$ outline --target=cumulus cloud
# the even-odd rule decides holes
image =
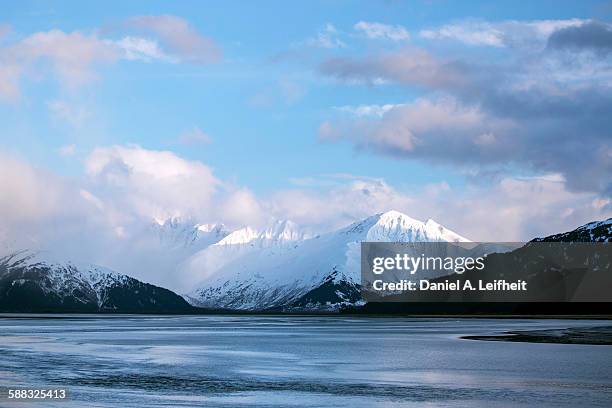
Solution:
[[[413,198],[398,193],[382,179],[376,179],[356,177],[347,179],[334,176],[327,176],[319,183],[324,187],[314,189],[302,188],[280,191],[271,196],[269,200],[270,211],[277,218],[291,219],[299,224],[312,227],[316,230],[328,230],[341,227],[368,216],[394,208],[399,209],[406,208],[413,202]],[[336,182],[330,183],[324,182],[331,178]]]
[[[182,18],[171,15],[152,15],[150,16],[141,16],[133,17],[128,21],[128,25],[136,29],[153,34],[159,38],[168,54],[177,57],[182,61],[197,64],[207,64],[218,62],[221,58],[222,54],[220,49],[217,45],[214,40],[199,33],[189,22]],[[149,55],[152,49],[149,44],[146,48]],[[138,54],[143,55],[142,51]]]
[[[305,225],[314,225],[316,230],[337,228],[375,213],[395,209],[423,221],[430,218],[474,240],[489,241],[519,241],[572,229],[588,220],[604,219],[612,215],[612,209],[608,208],[591,193],[575,193],[567,190],[560,175],[528,178],[506,177],[496,181],[492,186],[475,183],[459,190],[454,189],[444,182],[429,185],[417,190],[401,190],[390,185],[382,179],[355,177],[344,177],[339,179],[335,176],[320,177],[319,183],[312,183],[317,187],[281,191],[272,196],[271,212],[287,217]]]
[[[450,98],[443,98],[438,100],[420,99],[412,103],[395,106],[374,118],[351,120],[328,125],[320,130],[320,139],[328,140],[348,139],[361,149],[368,149],[396,157],[422,158],[440,161],[453,161],[459,164],[463,163],[467,166],[472,162],[483,164],[500,160],[500,155],[504,156],[506,160],[510,160],[515,149],[513,136],[506,136],[514,130],[513,124],[489,117],[476,106],[465,106]]]
[[[264,214],[262,201],[247,188],[227,184],[215,177],[210,168],[201,162],[187,160],[167,151],[148,150],[138,146],[111,146],[94,149],[86,159],[82,176],[69,179],[49,171],[38,169],[27,162],[0,152],[0,179],[4,193],[0,198],[0,254],[21,249],[48,250],[62,258],[98,263],[153,283],[173,287],[176,279],[172,274],[178,262],[183,260],[178,252],[159,251],[159,239],[154,221],[177,217],[192,224],[223,222],[230,228],[237,228],[247,224],[259,227],[270,220],[272,216]],[[63,153],[72,153],[74,146],[68,145],[61,149]]]
[[[561,175],[550,175],[545,177],[520,178],[507,176],[491,185],[471,184],[461,191],[450,189],[429,196],[430,201],[436,203],[431,207],[430,216],[442,220],[446,218],[450,224],[456,225],[460,232],[480,240],[496,241],[511,240],[521,241],[572,229],[588,220],[604,219],[612,215],[611,210],[603,210],[597,206],[597,195],[592,193],[572,192],[567,189]]]
[[[210,208],[211,198],[220,186],[220,182],[213,174],[210,168],[199,162],[186,160],[168,151],[152,151],[135,146],[115,146],[95,149],[88,157],[85,164],[87,176],[92,180],[102,201],[113,205],[118,213],[129,212],[128,216],[143,216],[162,219],[179,216],[194,215],[203,216]]]
[[[513,51],[503,59],[483,54],[476,60],[472,58],[441,58],[426,50],[410,47],[370,55],[334,57],[324,61],[319,68],[321,74],[352,84],[356,82],[373,84],[382,78],[390,84],[424,92],[419,100],[386,111],[377,120],[363,121],[362,117],[349,121],[332,118],[320,125],[320,138],[331,140],[350,140],[360,149],[367,149],[396,157],[424,159],[437,163],[446,163],[488,171],[510,171],[518,169],[533,174],[560,173],[570,190],[595,192],[609,198],[612,189],[609,130],[612,126],[608,112],[612,106],[612,61],[600,53],[583,57],[568,56],[563,53],[551,52],[551,48],[580,43],[582,48],[594,46],[583,37],[602,30],[574,20],[539,22],[537,28],[545,36],[550,33],[550,44],[535,52]],[[582,33],[577,41],[575,32]],[[605,41],[597,40],[600,48]]]
[[[354,25],[354,29],[364,34],[368,39],[386,39],[394,41],[407,41],[410,37],[409,33],[402,25],[389,25],[376,22],[370,22],[360,21]]]
[[[342,174],[311,177],[308,183],[299,183],[298,187],[258,196],[247,187],[229,185],[215,177],[205,164],[184,159],[171,152],[148,150],[138,146],[112,146],[95,149],[85,161],[85,172],[82,177],[69,180],[50,172],[36,168],[24,161],[4,154],[0,154],[0,179],[5,193],[0,196],[0,227],[0,251],[26,248],[45,249],[69,258],[102,264],[146,281],[174,288],[179,278],[172,271],[181,258],[174,252],[160,251],[154,221],[179,216],[194,223],[224,222],[230,229],[248,225],[260,227],[274,220],[290,219],[315,232],[330,231],[379,212],[396,209],[418,219],[432,218],[444,225],[472,239],[497,241],[520,240],[571,229],[585,222],[612,216],[610,202],[590,193],[568,192],[560,175],[536,178],[505,177],[488,186],[471,183],[457,191],[444,181],[416,189],[401,189],[391,185],[383,179]]]

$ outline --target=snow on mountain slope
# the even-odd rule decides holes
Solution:
[[[149,282],[168,287],[173,290],[183,291],[192,285],[193,281],[179,273],[178,266],[195,253],[225,238],[229,233],[223,224],[200,224],[192,219],[175,217],[163,220],[152,220],[148,223],[140,224],[128,229],[121,245],[112,245],[113,252],[99,253],[97,258],[92,260],[96,263],[106,265],[112,269],[117,270],[140,279],[145,279]]]
[[[116,312],[187,312],[191,308],[179,296],[168,290],[141,282],[133,278],[96,265],[75,263],[71,261],[59,261],[51,254],[44,252],[18,251],[0,258],[0,310],[20,312],[26,311],[83,312],[111,311]]]
[[[189,276],[194,281],[201,281],[234,261],[248,254],[266,249],[273,254],[283,250],[308,237],[296,224],[290,221],[279,221],[261,232],[249,227],[241,228],[229,234],[221,240],[190,257],[180,268],[180,275]]]
[[[247,251],[238,249],[246,243],[230,238],[232,233],[224,240],[196,254],[186,265],[194,276],[202,276],[202,282],[198,288],[184,297],[191,303],[198,306],[252,310],[299,307],[306,308],[334,307],[359,300],[360,243],[365,241],[392,242],[456,242],[469,240],[445,228],[431,220],[423,223],[397,211],[390,211],[385,213],[374,215],[335,232],[302,240],[295,239],[281,240],[282,245],[251,245]],[[257,242],[255,238],[250,240],[246,239],[247,243]],[[251,236],[245,232],[239,236]],[[298,236],[289,234],[293,238]]]
[[[152,225],[153,232],[157,234],[160,245],[168,249],[183,249],[195,246],[199,247],[200,249],[217,242],[226,237],[229,233],[223,224],[198,224],[191,220],[175,217],[164,220],[156,220]]]
[[[543,241],[554,242],[612,242],[612,217],[606,220],[591,222],[579,227],[572,231],[557,234],[542,238],[537,238],[532,241],[539,242]]]
[[[258,231],[249,227],[247,227],[234,231],[218,242],[214,245],[221,246],[228,245],[245,246],[253,248],[260,248],[272,246],[281,246],[288,242],[302,240],[308,236],[293,222],[286,220],[277,222],[262,231]]]

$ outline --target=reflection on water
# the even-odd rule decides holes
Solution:
[[[425,403],[437,406],[569,406],[612,406],[612,346],[483,342],[458,339],[463,335],[480,335],[512,330],[605,325],[600,321],[449,319],[218,316],[206,317],[63,316],[66,318],[42,319],[0,318],[0,390],[12,387],[49,388],[67,387],[70,394],[69,402],[56,402],[54,406],[166,406],[227,406],[366,407],[421,406]],[[4,398],[0,407],[10,403]]]

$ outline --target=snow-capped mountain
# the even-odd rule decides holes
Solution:
[[[292,309],[334,308],[359,301],[360,242],[469,242],[469,240],[431,220],[421,222],[396,211],[391,211],[375,215],[334,232],[306,239],[300,239],[300,234],[286,231],[288,223],[268,236],[252,233],[248,228],[229,235],[225,239],[194,255],[185,265],[193,276],[202,276],[202,285],[184,297],[195,306],[255,310],[275,308]]]
[[[553,235],[547,237],[534,239],[535,242],[543,242],[541,241],[550,242],[612,242],[612,218],[608,218],[607,220],[592,222],[579,227],[572,231]]]
[[[181,218],[175,217],[163,220],[151,220],[150,222],[136,225],[132,228],[126,230],[126,236],[122,238],[123,245],[110,245],[114,252],[99,253],[98,258],[91,260],[98,264],[102,264],[123,273],[157,284],[168,284],[168,276],[172,276],[170,290],[186,290],[193,282],[188,278],[178,273],[177,267],[195,253],[223,239],[229,233],[223,224],[201,224],[189,218]]]
[[[160,245],[168,249],[181,249],[194,247],[204,248],[226,237],[229,233],[224,224],[220,223],[216,224],[199,224],[191,220],[174,217],[163,220],[155,220],[151,227],[153,231],[157,235]]]
[[[470,242],[465,238],[431,220],[420,222],[394,210],[372,216],[336,231],[311,237],[290,221],[278,222],[263,230],[246,227],[230,233],[220,224],[201,225],[188,220],[171,219],[137,231],[120,254],[109,254],[109,259],[133,267],[129,269],[102,262],[127,275],[93,264],[69,261],[65,257],[41,251],[16,251],[7,245],[1,249],[0,260],[0,312],[101,312],[168,313],[189,313],[194,311],[193,306],[247,310],[337,310],[344,306],[362,305],[360,290],[360,242]],[[612,242],[612,219],[588,223],[572,231],[533,240],[538,241],[589,242]],[[197,288],[182,298],[169,290],[140,281],[130,276],[145,276],[150,279],[153,266],[163,273],[172,275],[175,282],[201,280]],[[513,249],[494,247],[495,252],[507,252]],[[481,250],[492,253],[488,247]]]
[[[63,312],[117,312],[168,313],[187,312],[192,309],[181,297],[166,289],[145,283],[103,267],[95,265],[53,260],[53,255],[41,252],[19,251],[0,258],[0,311]]]
[[[201,281],[214,274],[225,266],[251,253],[266,249],[270,254],[276,254],[309,237],[296,224],[290,221],[278,221],[265,229],[259,230],[249,227],[241,228],[229,234],[217,242],[196,253],[185,261],[179,271],[179,275],[191,281]]]
[[[269,227],[261,231],[248,227],[239,229],[229,234],[214,245],[219,246],[230,246],[256,248],[261,248],[275,246],[283,246],[287,243],[293,241],[298,241],[307,238],[307,234],[301,230],[296,224],[288,220],[278,221]]]

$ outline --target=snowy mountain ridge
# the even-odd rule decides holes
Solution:
[[[220,240],[227,236],[229,233],[224,224],[220,223],[210,224],[199,224],[189,218],[185,219],[178,217],[174,217],[163,220],[157,218],[151,227],[158,237],[161,245],[167,247],[185,248],[197,244],[201,245],[204,240],[203,246],[207,246]]]
[[[111,311],[120,312],[186,312],[192,309],[177,295],[166,289],[145,283],[128,276],[97,265],[67,261],[58,261],[53,254],[47,252],[22,250],[0,258],[0,311],[32,311],[37,312],[56,311],[89,312]]]
[[[312,300],[334,308],[344,304],[358,301],[360,246],[361,242],[469,242],[469,240],[431,220],[421,222],[397,211],[390,211],[372,216],[331,233],[299,240],[290,240],[291,245],[252,246],[249,250],[241,250],[244,241],[230,239],[208,247],[192,256],[185,266],[193,276],[203,276],[202,283],[193,291],[184,296],[194,306],[255,310],[294,307],[318,307],[322,305],[310,305],[302,299],[313,291],[326,292],[325,298],[320,297]],[[246,231],[241,233],[240,238],[250,239]],[[328,286],[324,291],[323,284]]]
[[[547,237],[534,239],[533,241],[538,242],[545,241],[552,242],[612,242],[612,217],[605,220],[590,222],[571,231],[552,235]]]
[[[273,245],[281,245],[288,242],[306,239],[308,235],[302,231],[296,224],[288,220],[281,220],[261,231],[247,226],[230,233],[218,242],[212,245],[220,246],[229,245],[246,245],[262,247]]]

